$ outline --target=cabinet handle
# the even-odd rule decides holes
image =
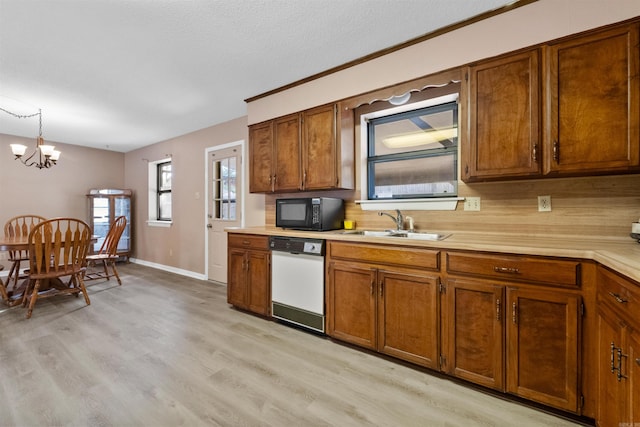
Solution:
[[[380,297],[384,296],[383,295],[384,282],[381,281],[379,284],[380,291],[379,292]]]
[[[501,302],[499,298],[497,299],[496,300],[496,320],[500,321],[501,317]]]
[[[517,306],[515,302],[512,305],[512,320],[513,324],[517,324]]]
[[[616,347],[614,343],[615,342],[611,342],[610,357],[610,363],[611,373],[613,373],[616,371],[615,362],[615,353]]]
[[[611,292],[609,292],[609,295],[613,297],[618,303],[627,303],[628,301],[620,296],[621,295]]]
[[[618,366],[617,371],[617,380],[620,382],[622,378],[626,379],[628,378],[627,376],[622,374],[622,358],[626,358],[629,356],[622,353],[622,348],[618,346],[617,351]]]
[[[538,161],[538,157],[537,153],[538,149],[538,144],[534,144],[532,150],[532,158],[534,162],[536,162]]]
[[[498,273],[515,274],[520,274],[519,270],[518,268],[508,267],[502,267],[494,266],[494,271]]]
[[[557,164],[559,161],[559,144],[557,140],[554,140],[553,145],[553,159]]]
[[[636,358],[635,360],[636,364],[640,365],[640,358]]]

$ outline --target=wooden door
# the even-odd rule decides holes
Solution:
[[[545,159],[544,173],[565,174],[603,171],[608,172],[622,171],[637,167],[640,163],[640,79],[638,75],[640,68],[639,34],[638,23],[551,45],[546,51],[547,85],[545,91],[546,103],[550,108],[546,114]]]
[[[609,308],[599,307],[597,322],[597,377],[598,375],[596,416],[597,424],[601,427],[617,427],[629,421],[626,415],[627,411],[625,403],[627,399],[625,388],[626,382],[618,381],[616,373],[614,369],[617,364],[616,348],[623,346],[623,323]]]
[[[376,269],[363,267],[349,263],[331,262],[329,267],[327,301],[327,334],[335,338],[374,350],[376,349]]]
[[[470,129],[468,145],[463,142],[462,157],[462,177],[464,181],[473,181],[500,178],[533,176],[540,175],[542,162],[540,127],[539,77],[539,53],[538,49],[490,61],[468,68]]]
[[[439,368],[439,346],[438,321],[439,317],[438,296],[438,279],[417,273],[411,274],[380,270],[378,274],[378,350],[389,355],[435,369]]]
[[[267,122],[249,126],[249,191],[252,193],[265,193],[273,191],[273,174],[272,169],[274,161],[273,150],[274,141],[273,126],[273,121]]]
[[[228,250],[228,267],[227,290],[227,302],[230,304],[240,308],[247,308],[246,254],[246,250],[230,248]]]
[[[264,315],[270,315],[271,309],[270,304],[271,300],[270,259],[270,253],[266,251],[249,251],[247,254],[248,270],[247,275],[247,305],[249,310],[256,313]]]
[[[274,125],[275,145],[275,169],[274,167],[275,181],[274,188],[276,192],[295,191],[301,190],[300,145],[300,116],[296,113],[276,120]]]
[[[332,104],[308,110],[303,113],[303,185],[305,190],[329,189],[337,187],[337,168],[336,161],[337,151],[336,106]]]
[[[507,343],[507,391],[538,402],[573,412],[578,412],[578,382],[580,318],[579,310],[581,301],[579,296],[568,293],[508,288],[507,293],[508,316],[506,321]]]
[[[504,331],[505,313],[504,287],[487,281],[453,279],[448,281],[445,295],[448,332],[443,350],[446,362],[446,372],[457,377],[504,392]]]

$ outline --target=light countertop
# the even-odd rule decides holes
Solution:
[[[227,228],[226,231],[236,233],[315,238],[333,240],[434,248],[445,250],[464,250],[572,258],[592,260],[610,268],[632,279],[640,282],[640,243],[631,238],[592,236],[579,237],[575,236],[559,235],[548,236],[505,233],[479,233],[464,231],[438,231],[439,233],[452,235],[441,241],[410,240],[396,237],[376,237],[348,234],[343,234],[344,230],[338,230],[322,232],[288,230],[274,227],[248,227],[246,228]]]

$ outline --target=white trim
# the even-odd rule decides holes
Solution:
[[[153,220],[149,220],[145,222],[147,223],[147,225],[151,227],[164,227],[166,228],[171,227],[173,222],[171,221],[163,221]]]
[[[450,197],[445,198],[417,199],[400,199],[378,200],[360,200],[354,201],[361,206],[362,211],[385,210],[393,209],[410,210],[451,211],[456,210],[458,201],[464,200],[464,197]]]
[[[134,258],[129,258],[129,261],[133,263],[165,271],[196,279],[201,280],[206,280],[206,276],[202,274],[187,270],[177,268],[161,264],[151,262]]]
[[[242,197],[240,213],[240,226],[242,229],[245,225],[245,189],[247,174],[247,169],[244,164],[247,158],[246,153],[246,148],[245,139],[236,141],[215,146],[206,148],[204,153],[205,175],[204,219],[204,229],[207,230],[208,219],[207,217],[208,211],[210,190],[209,185],[209,154],[213,152],[239,146],[241,158],[240,170],[242,175],[241,178],[240,189],[236,189],[236,197]],[[210,233],[205,231],[205,246],[204,250],[205,280],[209,279],[209,265],[208,261],[209,257],[209,239]]]

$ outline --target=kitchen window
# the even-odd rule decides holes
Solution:
[[[396,208],[450,210],[455,208],[458,199],[458,95],[456,87],[442,88],[437,95],[429,97],[426,93],[419,94],[420,100],[399,105],[394,104],[394,100],[378,101],[361,109],[359,113],[361,128],[361,159],[364,171],[361,176],[362,200],[358,201],[364,210]],[[406,94],[405,99],[412,98]]]
[[[420,198],[457,196],[458,109],[456,101],[445,103],[370,119],[367,126],[367,143],[368,147],[367,165],[368,199]]]

